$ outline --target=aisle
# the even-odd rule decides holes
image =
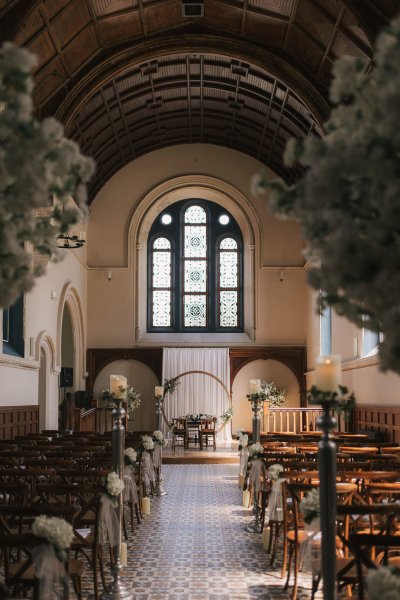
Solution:
[[[195,465],[167,465],[163,467],[165,489],[169,492],[166,497],[152,499],[151,508],[152,512],[136,530],[135,536],[129,540],[129,565],[124,571],[123,580],[131,582],[135,600],[210,600],[289,599],[289,594],[284,591],[278,570],[269,566],[269,559],[262,546],[260,535],[247,533],[244,528],[251,520],[251,512],[241,506],[241,493],[237,485],[238,465]]]

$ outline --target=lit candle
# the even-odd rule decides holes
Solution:
[[[121,375],[110,375],[110,394],[114,394],[116,398],[126,399],[127,395],[127,378]],[[121,386],[126,391],[121,391]]]
[[[250,506],[250,491],[246,490],[243,491],[242,500],[242,504],[245,508],[249,508]]]
[[[120,559],[122,566],[126,567],[127,565],[127,544],[124,542],[122,542],[121,545],[120,555]]]
[[[156,386],[155,389],[155,396],[163,396],[164,390],[165,389],[161,386]]]
[[[261,390],[261,380],[259,379],[251,379],[249,383],[249,395],[256,394],[260,392]]]
[[[338,392],[341,381],[341,355],[331,355],[329,356],[321,356],[316,360],[315,384],[318,389],[322,391]]]
[[[262,541],[264,550],[268,550],[269,546],[270,538],[270,530],[269,526],[265,526],[263,530]]]
[[[146,497],[144,497],[142,498],[141,507],[143,515],[150,515],[150,498]]]

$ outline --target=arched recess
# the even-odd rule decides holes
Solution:
[[[63,287],[60,297],[57,319],[57,365],[60,370],[61,366],[61,346],[63,314],[67,305],[69,311],[72,325],[75,353],[74,354],[74,390],[80,390],[85,389],[86,355],[86,331],[85,322],[82,304],[79,294],[75,287],[71,283],[71,281],[67,281]]]
[[[255,339],[255,276],[260,264],[260,255],[255,255],[254,248],[261,248],[261,231],[259,219],[249,200],[235,187],[223,180],[208,176],[193,174],[173,178],[155,187],[143,197],[132,217],[129,228],[128,239],[128,252],[133,258],[133,270],[135,274],[134,289],[134,316],[135,340],[145,342],[155,340],[159,342],[207,342],[208,335],[212,337],[215,343],[215,334],[178,333],[152,334],[146,332],[146,320],[147,286],[142,284],[147,280],[147,239],[152,224],[159,213],[167,207],[178,201],[193,198],[213,201],[229,211],[236,220],[242,232],[243,238],[243,284],[246,291],[244,299],[244,333],[236,334],[219,334],[220,340],[228,343],[243,342]]]
[[[56,367],[56,349],[53,341],[50,335],[45,331],[41,331],[37,336],[35,342],[35,360],[39,363],[38,386],[39,422],[39,430],[46,429],[56,428],[58,421],[58,394],[57,392],[59,371]]]
[[[267,381],[273,381],[280,387],[286,389],[287,408],[296,408],[300,407],[300,398],[298,382],[293,370],[288,367],[284,362],[272,359],[264,360],[259,358],[248,362],[241,369],[234,381],[232,388],[232,405],[233,411],[232,430],[244,429],[248,430],[252,428],[252,414],[250,402],[247,399],[249,380],[255,378]],[[267,425],[262,416],[261,421],[261,429],[264,431],[268,430]]]
[[[101,398],[102,390],[109,388],[110,374],[119,374],[127,377],[128,384],[136,388],[142,394],[140,407],[134,411],[129,422],[129,430],[134,431],[148,431],[156,428],[156,417],[154,395],[154,387],[159,384],[159,380],[153,370],[147,365],[143,361],[131,359],[126,360],[122,359],[118,359],[109,362],[100,370],[94,382],[93,391],[94,397],[98,400]]]

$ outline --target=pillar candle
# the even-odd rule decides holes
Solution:
[[[270,539],[271,532],[269,526],[265,526],[263,530],[262,538],[263,548],[266,550],[268,550]]]
[[[155,396],[163,396],[164,390],[165,389],[161,386],[156,386],[155,389]]]
[[[110,375],[110,394],[114,394],[115,397],[124,399],[127,395],[126,391],[127,385],[127,378],[122,375]],[[126,390],[123,392],[121,392],[120,387],[122,387]]]
[[[316,360],[315,384],[318,389],[323,391],[339,392],[338,386],[341,384],[341,355],[331,355],[329,356],[321,356]]]
[[[249,383],[249,395],[255,394],[260,392],[261,390],[261,380],[259,379],[251,379]]]
[[[250,493],[248,490],[244,490],[243,492],[242,499],[242,504],[245,508],[249,508],[250,506]]]
[[[124,542],[122,542],[121,545],[120,555],[120,559],[122,566],[126,567],[127,565],[127,544]]]
[[[150,498],[146,497],[144,497],[142,498],[141,507],[143,515],[150,515]]]

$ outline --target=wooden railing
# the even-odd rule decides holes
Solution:
[[[400,443],[400,407],[394,406],[383,406],[378,403],[375,405],[368,405],[356,404],[354,412],[354,423],[355,431],[359,431],[364,430],[372,432],[381,432],[385,442],[394,443]]]
[[[112,408],[108,407],[95,407],[88,410],[80,409],[75,409],[75,414],[74,425],[75,431],[82,432],[90,432],[103,433],[112,431],[113,425]],[[126,431],[128,427],[128,418],[126,414],[124,425]]]
[[[264,428],[270,432],[284,432],[298,434],[296,433],[317,431],[316,419],[323,411],[319,408],[308,408],[270,408],[267,414],[264,415]],[[335,415],[337,423],[336,431],[347,432],[351,431],[351,423],[346,423],[342,416]]]
[[[88,410],[77,408],[75,408],[74,417],[74,430],[80,432],[96,432],[96,408],[92,408]]]

